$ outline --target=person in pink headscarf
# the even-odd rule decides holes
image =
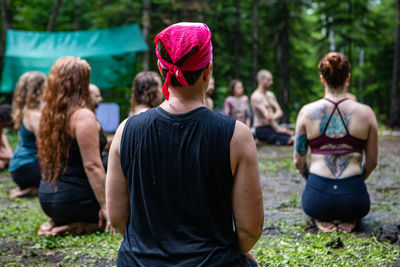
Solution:
[[[160,72],[165,79],[162,91],[166,100],[159,106],[127,119],[119,126],[110,150],[109,165],[106,185],[107,207],[111,224],[124,238],[118,253],[117,266],[256,266],[255,259],[249,251],[261,235],[263,223],[263,200],[258,171],[256,147],[250,129],[244,124],[226,116],[211,111],[205,107],[205,96],[212,70],[212,55],[211,32],[205,24],[197,23],[177,23],[165,29],[155,37],[156,53]]]

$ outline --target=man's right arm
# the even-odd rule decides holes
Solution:
[[[126,122],[126,120],[121,124],[117,130],[110,148],[108,163],[108,168],[106,182],[106,202],[107,210],[111,225],[124,237],[125,232],[125,227],[130,214],[130,206],[128,189],[128,185],[121,166],[120,157],[120,145],[122,133]]]
[[[260,237],[262,232],[264,218],[263,199],[258,169],[257,152],[254,140],[250,130],[245,124],[237,121],[232,139],[230,145],[230,155],[232,172],[234,176],[234,180],[232,196],[232,204],[233,208],[235,225],[238,238],[239,251],[243,254],[247,254]]]

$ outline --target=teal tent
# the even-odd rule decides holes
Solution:
[[[131,84],[134,72],[136,53],[141,51],[145,51],[149,48],[144,41],[141,34],[140,29],[137,24],[133,24],[119,27],[99,30],[95,30],[68,32],[38,32],[15,30],[8,30],[6,34],[6,46],[2,77],[0,92],[7,93],[12,93],[18,79],[24,72],[36,70],[48,74],[51,67],[58,58],[65,56],[74,56],[83,58],[87,60],[91,67],[91,81],[102,89]]]

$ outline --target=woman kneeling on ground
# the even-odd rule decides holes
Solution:
[[[361,218],[368,214],[370,207],[370,201],[366,186],[364,182],[377,165],[378,143],[377,121],[372,109],[368,106],[346,98],[347,87],[350,79],[350,65],[346,57],[340,53],[330,52],[322,58],[318,66],[320,74],[321,83],[325,86],[325,94],[324,98],[304,106],[299,113],[296,126],[294,161],[301,174],[307,179],[306,185],[302,198],[303,209],[306,214],[312,217],[317,227],[324,232],[340,231],[351,232]],[[311,150],[311,162],[309,168],[306,162],[308,146]],[[363,164],[363,154],[366,158]]]
[[[39,188],[39,199],[44,212],[52,219],[42,224],[38,232],[39,235],[56,235],[63,232],[80,233],[103,230],[110,227],[105,224],[108,218],[105,206],[105,192],[104,188],[105,172],[101,160],[100,154],[106,143],[106,138],[95,116],[89,95],[90,65],[84,60],[73,57],[64,57],[57,60],[51,69],[48,79],[48,86],[44,98],[45,104],[40,121],[39,129],[38,154],[43,178]]]
[[[14,129],[18,130],[18,144],[12,158],[8,169],[11,174],[13,181],[19,186],[10,191],[10,197],[20,197],[37,195],[38,189],[40,183],[41,177],[37,155],[37,148],[36,143],[39,127],[39,122],[41,113],[40,106],[44,89],[46,86],[46,76],[42,73],[34,71],[23,74],[19,79],[13,97],[13,109],[12,118],[13,116]]]

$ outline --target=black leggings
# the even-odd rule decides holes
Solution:
[[[87,180],[82,183],[75,183],[57,180],[57,190],[55,190],[54,186],[42,181],[39,188],[39,201],[44,212],[58,225],[68,224],[74,222],[80,222],[97,223],[99,219],[98,215],[100,207]]]
[[[302,204],[304,212],[308,215],[314,218],[325,221],[341,220],[342,221],[350,221],[356,219],[360,219],[369,213],[370,205],[370,200],[364,180],[362,175],[339,179],[326,178],[313,174],[309,174],[304,192],[302,196]]]
[[[13,172],[11,172],[11,175],[14,182],[18,185],[21,190],[25,189],[29,187],[39,187],[40,181],[41,181],[41,177],[39,165],[37,161],[32,163],[26,164],[22,166]]]
[[[260,126],[255,128],[255,135],[258,140],[269,143],[269,144],[281,146],[279,145],[286,145],[291,136],[287,134],[282,134],[278,133],[270,126]]]

